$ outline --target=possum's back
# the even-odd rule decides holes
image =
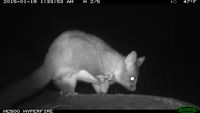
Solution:
[[[48,55],[51,60],[49,61],[55,66],[54,68],[58,69],[55,71],[60,71],[68,69],[76,69],[74,70],[84,69],[88,71],[92,74],[97,74],[95,75],[103,74],[104,67],[103,64],[103,59],[104,51],[110,51],[115,52],[115,51],[101,40],[94,36],[91,36],[81,32],[71,32],[71,34],[69,33],[65,33],[63,34],[57,39],[55,41],[52,45],[49,51]]]

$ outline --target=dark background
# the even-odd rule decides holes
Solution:
[[[136,94],[154,95],[174,98],[200,105],[199,90],[200,81],[198,70],[197,55],[199,51],[197,47],[199,34],[198,17],[197,9],[198,5],[194,4],[141,4],[112,4],[90,5],[29,5],[5,5],[1,6],[1,11],[0,15],[1,23],[0,27],[2,56],[2,73],[0,77],[0,88],[2,88],[25,76],[30,75],[32,71],[36,70],[42,63],[49,46],[56,37],[61,33],[68,30],[78,29],[98,36],[104,40],[114,48],[124,55],[126,55],[133,50],[137,51],[138,56],[146,56],[146,60],[141,69],[141,73],[137,85]],[[79,82],[77,90],[83,93],[94,93],[94,91],[90,85]],[[119,85],[116,84],[110,87],[109,93],[131,93]]]

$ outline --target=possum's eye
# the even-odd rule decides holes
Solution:
[[[132,83],[135,79],[135,77],[133,76],[132,77],[131,75],[130,80]]]

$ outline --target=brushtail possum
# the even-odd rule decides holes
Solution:
[[[97,93],[107,93],[108,89],[110,85],[117,82],[129,90],[132,91],[136,90],[136,84],[138,76],[138,72],[139,68],[145,60],[145,57],[141,57],[137,58],[137,55],[135,51],[130,52],[126,57],[122,55],[112,48],[102,40],[96,36],[80,31],[68,31],[59,35],[52,44],[49,48],[48,52],[46,55],[43,65],[39,69],[34,72],[32,76],[21,81],[15,85],[11,86],[11,89],[6,90],[3,94],[4,98],[5,105],[4,107],[8,106],[15,103],[20,100],[31,95],[36,92],[42,89],[45,85],[51,81],[53,81],[60,91],[65,94],[75,94],[75,88],[78,81],[82,81],[87,82],[92,84]],[[5,93],[13,93],[13,95],[9,97]],[[10,90],[14,88],[16,90]],[[10,101],[6,101],[7,98]]]

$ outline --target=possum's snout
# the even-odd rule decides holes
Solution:
[[[130,91],[135,91],[136,89],[136,88],[135,84],[128,84],[125,86],[127,90],[128,89]]]
[[[132,86],[128,89],[131,91],[135,91],[136,90],[136,86]]]

